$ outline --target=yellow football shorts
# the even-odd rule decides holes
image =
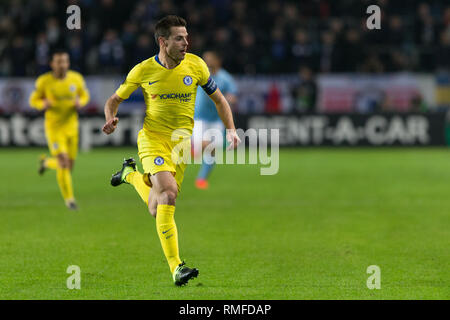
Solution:
[[[138,135],[137,143],[138,147],[138,154],[144,170],[144,182],[151,187],[151,183],[148,174],[153,175],[158,172],[165,171],[173,172],[178,188],[180,192],[186,166],[189,159],[185,157],[189,155],[191,146],[190,137],[180,137],[174,141],[169,137],[153,132],[141,129]]]
[[[67,153],[70,159],[74,160],[76,158],[78,150],[78,131],[73,132],[69,132],[66,130],[57,130],[46,128],[46,136],[49,149],[52,156],[56,156],[62,153]]]

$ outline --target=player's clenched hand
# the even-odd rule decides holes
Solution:
[[[49,99],[48,101],[45,97],[43,100],[43,107],[42,111],[46,111],[50,108],[50,104]]]
[[[75,99],[75,103],[74,104],[76,109],[79,110],[81,109],[81,105],[80,102],[78,95]]]
[[[116,117],[114,117],[114,118],[106,122],[102,129],[104,133],[109,134],[113,133],[116,128],[117,128],[117,125],[119,121],[120,120]]]
[[[241,141],[235,130],[227,130],[226,136],[227,142],[229,143],[229,147],[228,145],[227,150],[229,150],[233,149],[237,147]]]

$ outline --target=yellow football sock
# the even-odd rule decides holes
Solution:
[[[57,158],[53,157],[48,157],[50,158],[46,158],[44,162],[44,166],[49,169],[54,169],[55,171],[58,167],[58,162]]]
[[[177,228],[175,223],[174,216],[175,206],[171,205],[158,205],[157,207],[156,224],[158,235],[160,239],[161,245],[169,265],[172,275],[176,268],[181,262],[179,256],[178,241],[178,237]]]
[[[136,171],[129,173],[125,178],[126,181],[134,186],[136,190],[142,199],[147,205],[148,207],[148,202],[150,190],[151,189],[148,185],[147,186],[143,180],[143,173],[142,175],[139,171]]]
[[[66,168],[60,168],[58,167],[56,171],[57,181],[62,195],[64,200],[73,200],[74,198],[72,183],[72,181],[70,169]]]

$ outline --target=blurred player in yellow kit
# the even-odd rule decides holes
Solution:
[[[183,180],[186,162],[182,161],[183,156],[175,151],[179,146],[190,155],[190,137],[193,129],[195,100],[198,86],[202,88],[215,103],[219,115],[227,129],[227,139],[230,148],[236,147],[240,141],[236,133],[230,106],[210,75],[207,65],[199,56],[187,53],[187,39],[186,20],[177,16],[168,16],[158,21],[155,27],[155,39],[160,49],[158,54],[136,65],[129,73],[125,81],[105,104],[105,124],[102,130],[109,135],[116,129],[118,122],[116,115],[120,103],[131,95],[138,88],[142,89],[147,108],[143,127],[138,136],[138,152],[145,173],[136,170],[136,162],[131,158],[125,160],[120,171],[112,176],[111,185],[117,186],[123,183],[132,184],[142,199],[147,205],[150,212],[156,219],[156,227],[162,248],[167,260],[175,285],[181,286],[199,274],[197,269],[188,267],[179,259],[178,234],[174,218],[175,202]]]
[[[73,190],[71,172],[73,168],[78,149],[78,110],[85,106],[88,102],[90,97],[89,92],[86,87],[85,82],[81,74],[75,71],[69,70],[70,62],[68,52],[61,50],[53,52],[50,63],[51,71],[41,75],[36,79],[35,88],[30,97],[30,106],[34,108],[45,112],[45,129],[48,146],[52,157],[41,156],[39,173],[43,174],[47,168],[56,170],[57,181],[64,200],[67,207],[72,210],[77,210],[77,205],[75,199]]]

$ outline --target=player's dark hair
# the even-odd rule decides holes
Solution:
[[[186,27],[187,23],[186,24],[186,20],[181,17],[174,15],[168,15],[158,21],[155,27],[155,40],[158,45],[159,45],[159,40],[158,42],[159,37],[163,37],[167,39],[169,38],[171,30],[169,29],[172,27]]]
[[[53,50],[52,51],[50,57],[50,61],[53,60],[54,56],[57,55],[65,54],[69,54],[67,50],[62,48],[57,48]]]

